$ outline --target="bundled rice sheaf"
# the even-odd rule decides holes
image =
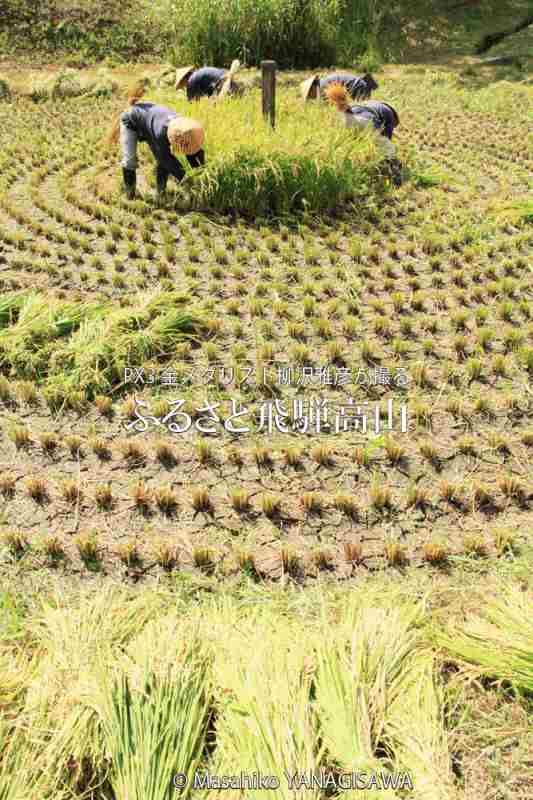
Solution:
[[[336,792],[352,800],[398,799],[409,796],[420,800],[457,800],[465,792],[453,775],[444,707],[453,697],[439,671],[439,659],[431,644],[426,605],[409,599],[405,590],[380,584],[375,587],[281,592],[258,587],[241,596],[229,592],[206,598],[199,597],[194,585],[136,592],[110,585],[94,596],[81,589],[77,599],[58,590],[49,600],[31,606],[24,621],[24,636],[14,635],[0,619],[0,669],[4,678],[0,688],[0,800],[66,800],[73,797],[99,797],[104,784],[120,800],[164,800],[178,795],[171,778],[181,772],[188,778],[182,796],[235,800],[253,794],[236,788],[218,789],[194,785],[193,774],[232,775],[259,773],[278,777],[279,788],[252,793],[265,800],[317,800],[328,795],[316,785],[300,784],[300,777],[363,773],[376,775],[380,787]],[[450,655],[526,690],[531,686],[531,596],[514,588],[489,601],[485,611],[432,636]],[[384,776],[409,775],[413,788],[386,786]],[[28,650],[24,658],[16,651],[23,641]]]
[[[36,80],[31,89],[30,95],[35,101],[44,100],[61,100],[80,97],[86,95],[94,97],[109,97],[117,91],[118,85],[107,70],[103,69],[99,70],[95,78],[88,79],[83,77],[74,69],[66,69],[48,78]]]
[[[502,594],[484,602],[483,607],[475,613],[470,612],[464,624],[451,623],[446,631],[436,631],[435,640],[444,649],[448,656],[460,660],[474,671],[497,680],[509,682],[519,691],[533,695],[533,598],[530,592],[523,592],[512,586],[506,588]]]
[[[26,731],[26,746],[34,758],[27,774],[38,772],[48,792],[39,796],[48,799],[77,796],[73,789],[83,779],[87,787],[99,785],[108,769],[105,734],[105,718],[102,675],[112,676],[125,649],[146,625],[149,619],[164,606],[163,596],[152,593],[132,598],[119,590],[108,587],[95,597],[89,599],[81,589],[79,597],[66,602],[60,590],[30,619],[28,633],[40,654],[26,683],[26,691],[18,716],[21,727]],[[27,795],[34,800],[40,795]],[[168,650],[168,643],[161,645]]]
[[[19,316],[21,308],[28,295],[28,292],[22,291],[6,294],[0,298],[0,329],[13,324]]]
[[[69,336],[78,329],[84,320],[102,314],[104,309],[100,306],[83,305],[75,303],[50,303],[39,292],[32,292],[5,298],[4,311],[4,319],[10,316],[16,323],[4,326],[0,333],[0,366],[6,371],[10,369],[19,375],[30,378],[38,378],[49,371],[49,360],[53,351],[58,347],[56,340]]]
[[[210,635],[215,643],[213,669],[214,692],[219,708],[217,723],[217,746],[210,770],[217,775],[259,774],[276,776],[280,786],[274,791],[266,789],[252,792],[259,798],[277,797],[281,800],[293,800],[306,797],[310,800],[317,800],[321,792],[316,788],[298,790],[291,788],[286,776],[301,771],[308,774],[319,770],[321,750],[317,735],[317,719],[310,697],[310,685],[305,669],[308,646],[302,627],[286,617],[282,626],[278,625],[279,619],[268,610],[258,614],[259,609],[239,609],[235,603],[228,601],[214,604],[209,613]],[[198,792],[196,796],[235,799],[244,796],[239,788],[224,789],[219,792],[207,789]]]
[[[405,701],[403,683],[410,671],[421,641],[420,626],[422,607],[404,602],[398,605],[386,602],[379,606],[376,598],[369,597],[368,602],[360,603],[359,598],[345,609],[346,618],[344,623],[330,631],[317,649],[316,700],[321,735],[330,767],[346,773],[357,772],[379,775],[382,782],[378,788],[363,788],[342,793],[350,798],[396,798],[391,772],[393,764],[376,756],[379,744],[383,741],[388,706],[397,701],[401,706]]]
[[[173,777],[177,772],[187,776],[187,786],[180,795],[185,798],[192,792],[193,780],[203,752],[210,705],[208,685],[208,662],[204,654],[200,654],[200,643],[195,641],[186,643],[186,651],[175,665],[163,674],[158,674],[146,664],[142,673],[142,683],[138,689],[132,688],[132,682],[124,671],[106,691],[103,716],[106,745],[113,764],[110,774],[110,781],[116,796],[136,800],[163,800],[173,789]],[[174,639],[174,648],[179,643]]]
[[[4,372],[35,380],[44,384],[57,399],[73,390],[91,398],[95,393],[107,391],[122,380],[125,366],[129,364],[140,364],[151,358],[170,356],[177,342],[200,334],[202,330],[201,317],[185,308],[188,298],[177,292],[163,292],[140,297],[136,308],[114,310],[107,304],[48,303],[39,291],[7,296],[0,301],[0,368]]]
[[[25,800],[29,795],[28,781],[24,779],[23,771],[24,765],[24,754],[21,750],[21,742],[19,737],[14,736],[12,727],[0,715],[0,800]]]
[[[398,772],[407,772],[411,777],[416,793],[417,800],[453,800],[458,797],[454,784],[451,756],[444,714],[444,694],[438,679],[438,669],[433,652],[419,652],[408,669],[403,675],[398,686],[398,695],[385,709],[384,736],[394,756],[395,766]]]

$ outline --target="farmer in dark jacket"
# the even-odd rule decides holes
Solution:
[[[165,191],[168,178],[171,174],[179,183],[185,175],[185,170],[177,155],[185,155],[190,165],[196,167],[205,164],[205,156],[202,148],[204,141],[204,130],[199,122],[179,115],[170,108],[148,102],[139,102],[135,94],[129,94],[130,108],[121,114],[111,130],[108,139],[109,144],[115,142],[120,138],[124,187],[128,196],[133,198],[136,189],[137,149],[138,142],[147,142],[156,160],[156,177],[157,191],[160,196]]]
[[[326,90],[326,97],[336,108],[345,127],[363,130],[370,128],[373,132],[377,146],[386,158],[394,185],[398,187],[402,184],[401,164],[396,155],[396,148],[392,142],[393,132],[399,124],[399,117],[395,109],[387,103],[380,101],[370,101],[364,104],[350,105],[348,93],[345,86],[339,83],[331,83]]]
[[[240,67],[239,61],[235,60],[232,64],[230,70],[221,69],[214,67],[203,67],[199,69],[192,67],[185,67],[176,71],[175,89],[177,90],[185,88],[188,101],[198,100],[202,97],[217,96],[223,94],[241,94],[244,88],[232,78]]]
[[[354,100],[361,99],[365,100],[369,98],[374,90],[378,88],[378,84],[370,73],[361,76],[345,73],[335,73],[321,78],[317,75],[304,81],[301,85],[302,96],[305,101],[312,99],[317,99],[321,95],[325,95],[326,91],[330,85],[335,84],[343,85],[346,89],[350,97]]]
[[[366,127],[366,121],[372,124],[375,130],[379,132],[391,142],[394,130],[399,123],[399,118],[397,113],[394,108],[385,102],[377,101],[370,101],[363,105],[352,105],[349,109],[349,114],[356,118],[353,122],[360,127]]]

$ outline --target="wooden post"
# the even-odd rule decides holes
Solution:
[[[262,107],[264,116],[269,117],[272,128],[275,128],[275,110],[276,70],[277,65],[275,61],[261,61],[262,77]]]

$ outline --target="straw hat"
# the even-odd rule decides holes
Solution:
[[[172,150],[177,153],[184,155],[192,155],[198,152],[202,147],[205,137],[203,126],[198,121],[184,117],[175,117],[170,122],[167,130],[167,134]]]
[[[315,85],[319,80],[319,75],[314,75],[300,84],[301,91],[301,95],[304,101],[309,100],[311,92]]]
[[[195,69],[194,65],[185,67],[176,70],[175,87],[176,91],[182,88],[190,75]]]
[[[232,61],[230,69],[224,79],[224,81],[220,90],[218,93],[218,98],[224,98],[231,89],[232,80],[234,76],[240,68],[240,61],[236,59]]]

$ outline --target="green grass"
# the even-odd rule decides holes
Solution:
[[[142,24],[145,3],[131,0],[105,8],[96,0],[84,0],[73,7],[68,3],[56,0],[46,6],[24,2],[20,0],[6,0],[3,6],[0,24],[0,43],[4,53],[30,53],[36,50],[70,55],[69,60],[72,66],[80,66],[87,62],[108,57],[122,58],[134,58],[147,53],[163,53],[161,40],[162,26],[150,27]]]
[[[404,0],[389,7],[372,0],[291,0],[202,0],[192,6],[190,0],[133,0],[107,7],[94,0],[83,0],[75,5],[56,0],[44,6],[13,0],[5,0],[0,28],[0,43],[5,54],[52,53],[74,67],[106,58],[110,60],[160,60],[165,55],[176,63],[213,63],[228,66],[235,56],[249,64],[257,64],[262,58],[275,58],[281,66],[328,67],[335,63],[351,67],[355,62],[373,71],[384,55],[389,59],[409,63],[427,61],[440,62],[451,54],[473,55],[486,34],[508,29],[532,12],[529,0],[480,0],[474,3],[452,3],[445,7],[435,0]],[[526,30],[494,47],[487,55],[512,52],[527,58],[531,51],[531,32]]]
[[[374,51],[379,35],[383,12],[376,0],[259,0],[200,0],[195,5],[188,0],[129,0],[104,11],[96,0],[84,0],[73,9],[59,0],[55,0],[45,10],[14,0],[7,1],[1,22],[6,21],[5,30],[0,30],[0,41],[8,52],[18,46],[19,52],[31,46],[58,53],[72,52],[71,64],[107,57],[134,58],[149,54],[165,54],[177,62],[228,64],[236,57],[250,64],[258,64],[262,58],[275,58],[281,66],[308,67],[352,60]]]

